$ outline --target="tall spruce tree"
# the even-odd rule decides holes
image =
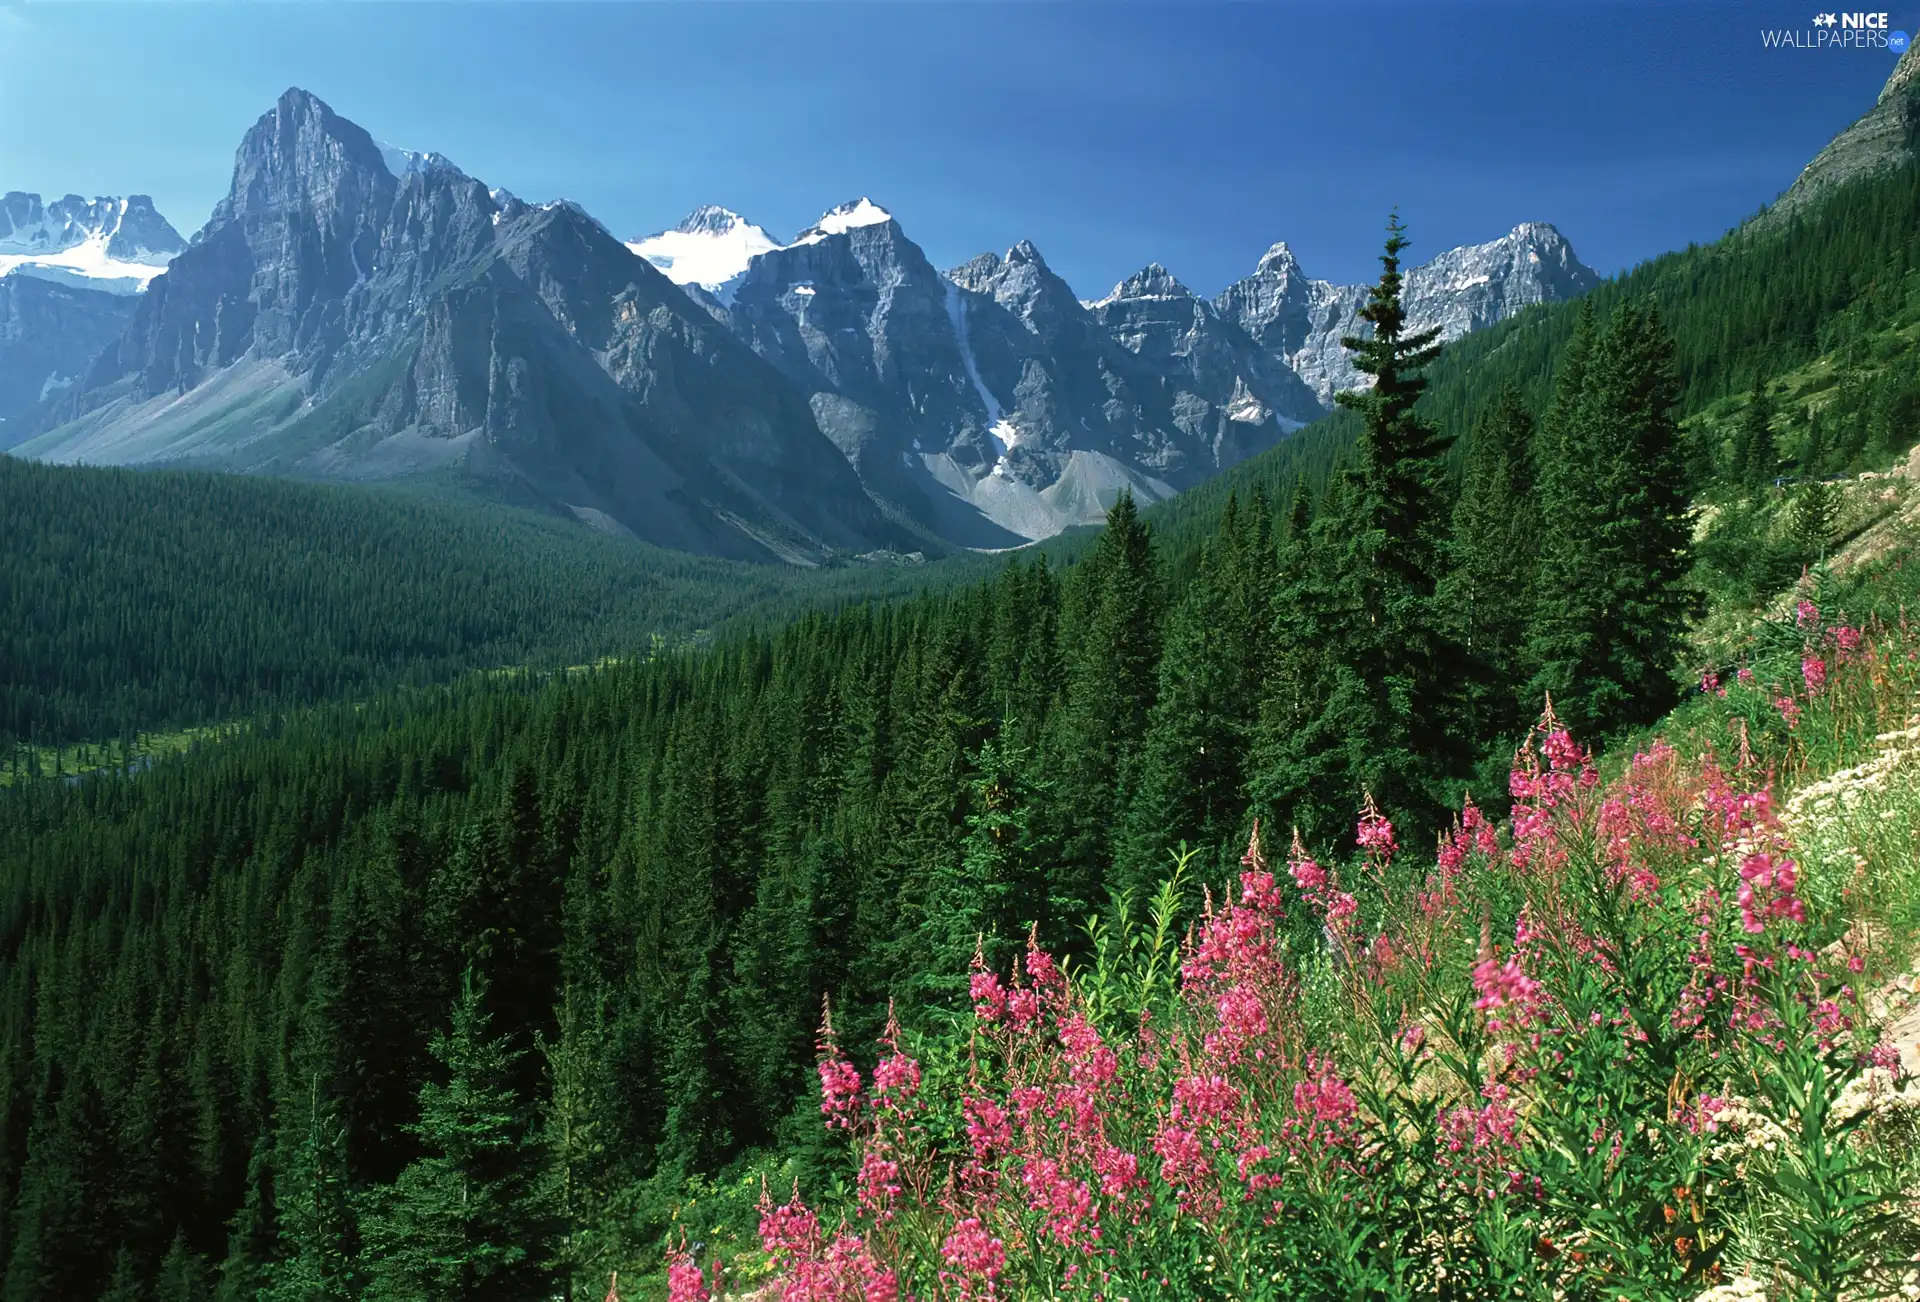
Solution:
[[[1670,340],[1652,310],[1623,304],[1597,335],[1585,321],[1558,379],[1541,469],[1542,561],[1528,646],[1534,698],[1551,692],[1561,717],[1581,736],[1594,739],[1659,718],[1677,698],[1676,663],[1691,598],[1684,585],[1689,559],[1687,467],[1674,414],[1678,396]]]
[[[1512,740],[1522,726],[1525,639],[1532,610],[1535,562],[1540,529],[1535,492],[1533,457],[1534,422],[1518,390],[1509,385],[1476,427],[1466,452],[1460,495],[1454,507],[1448,572],[1440,592],[1450,631],[1465,652],[1468,668],[1468,733],[1504,761],[1510,757]]]
[[[1230,494],[1214,536],[1203,548],[1196,572],[1168,618],[1155,704],[1152,708],[1112,884],[1149,894],[1168,867],[1170,849],[1183,842],[1202,852],[1201,867],[1215,869],[1228,849],[1236,860],[1244,843],[1247,806],[1245,775],[1259,704],[1266,646],[1271,633],[1276,564],[1268,508],[1261,497],[1245,508]]]
[[[1298,729],[1272,739],[1256,787],[1277,816],[1324,838],[1346,827],[1365,790],[1399,820],[1424,829],[1436,826],[1451,795],[1449,783],[1466,775],[1470,750],[1459,727],[1462,657],[1436,603],[1448,513],[1443,464],[1450,441],[1414,410],[1427,382],[1421,372],[1439,355],[1439,329],[1408,332],[1399,256],[1409,243],[1397,215],[1389,223],[1380,276],[1360,314],[1372,333],[1343,339],[1358,370],[1374,379],[1370,388],[1335,395],[1363,421],[1351,462],[1320,512],[1313,551],[1317,576],[1309,624],[1291,631],[1324,649],[1310,708]]]
[[[1756,381],[1736,427],[1730,455],[1729,478],[1738,486],[1749,490],[1769,485],[1779,472],[1779,457],[1772,427],[1774,407],[1763,381]]]
[[[393,1186],[379,1190],[363,1221],[372,1283],[366,1296],[385,1302],[416,1302],[427,1298],[456,1302],[545,1302],[555,1290],[553,1259],[557,1232],[543,1146],[534,1134],[528,1110],[513,1088],[516,1064],[507,1036],[490,1035],[483,983],[469,973],[454,1004],[450,1029],[434,1038],[430,1051],[445,1073],[445,1084],[431,1080],[420,1088],[420,1120],[411,1128],[429,1153],[407,1166]]]
[[[284,1156],[277,1186],[281,1253],[269,1270],[270,1284],[260,1292],[260,1302],[354,1302],[364,1288],[357,1261],[358,1233],[348,1186],[346,1126],[335,1116],[316,1070],[310,1077],[302,1097],[289,1101],[289,1134],[283,1141]]]
[[[1150,535],[1129,492],[1123,492],[1109,512],[1105,528],[1092,552],[1068,576],[1059,634],[1064,651],[1064,700],[1052,714],[1043,752],[1054,786],[1037,834],[1060,848],[1051,911],[1058,917],[1083,919],[1104,902],[1105,885],[1134,773],[1131,761],[1147,723],[1156,689],[1161,591]]]

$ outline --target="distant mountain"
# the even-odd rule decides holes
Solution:
[[[131,296],[90,289],[25,274],[0,276],[0,448],[6,448],[8,423],[76,382],[95,357],[119,336],[133,316],[137,300]]]
[[[131,319],[137,294],[187,245],[144,196],[87,200],[71,195],[46,205],[38,195],[12,191],[0,198],[0,448],[7,446],[7,422],[75,382]]]
[[[37,194],[10,192],[0,198],[0,277],[19,274],[96,290],[122,294],[139,293],[186,245],[173,227],[153,209],[151,198],[143,195],[87,200],[73,194],[46,205]]]
[[[728,209],[709,205],[697,209],[672,230],[627,243],[628,248],[645,258],[679,286],[695,285],[712,292],[722,292],[743,273],[753,257],[779,247],[779,242],[765,230]]]
[[[1170,497],[1266,449],[1322,414],[1336,390],[1361,383],[1341,346],[1368,291],[1306,278],[1283,243],[1249,276],[1209,302],[1153,263],[1095,302],[1081,302],[1029,241],[940,272],[885,207],[864,196],[833,208],[787,243],[727,207],[699,207],[673,229],[623,243],[569,202],[533,206],[473,178],[443,155],[382,144],[308,94],[292,90],[242,141],[230,192],[188,249],[143,201],[7,200],[22,268],[134,266],[153,287],[129,309],[18,292],[0,303],[0,445],[42,460],[209,466],[251,472],[362,480],[452,476],[479,490],[685,550],[812,561],[843,549],[1013,546],[1100,519],[1122,490],[1148,501]],[[1500,240],[1443,254],[1408,277],[1413,320],[1457,335],[1596,283],[1552,226],[1524,225]]]
[[[1599,275],[1578,261],[1566,239],[1551,224],[1526,222],[1494,242],[1452,249],[1408,271],[1403,295],[1410,329],[1442,328],[1442,339],[1451,340],[1504,319],[1536,304],[1576,297],[1600,283]],[[1252,275],[1228,287],[1213,302],[1220,315],[1241,325],[1260,345],[1283,360],[1311,388],[1321,403],[1331,404],[1333,393],[1369,382],[1353,368],[1341,337],[1367,333],[1369,327],[1357,317],[1370,291],[1367,285],[1340,286],[1306,277],[1290,248],[1282,241],[1265,253]]]
[[[198,237],[142,299],[126,331],[77,385],[35,413],[37,435],[15,451],[44,460],[140,465],[181,464],[360,481],[449,475],[510,500],[543,504],[597,525],[689,551],[810,561],[839,548],[870,548],[912,538],[882,516],[814,420],[805,396],[592,219],[568,203],[528,207],[434,157],[396,177],[371,136],[308,93],[291,89],[241,142],[231,187]]]

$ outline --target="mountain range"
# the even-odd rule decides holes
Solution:
[[[1157,501],[1258,453],[1325,412],[1335,392],[1361,383],[1339,341],[1356,330],[1368,288],[1308,279],[1285,243],[1273,246],[1248,277],[1205,299],[1155,263],[1083,303],[1028,241],[941,271],[885,208],[866,197],[835,207],[788,243],[726,208],[701,207],[674,229],[624,243],[572,203],[531,205],[471,177],[444,156],[384,146],[306,91],[289,90],[241,141],[229,194],[188,244],[140,197],[92,201],[7,195],[1,215],[0,448],[48,461],[219,469],[358,481],[440,479],[692,552],[815,563],[835,553],[1013,547],[1101,517],[1121,489]],[[1553,226],[1528,222],[1497,240],[1444,253],[1407,276],[1411,321],[1453,337],[1598,283]]]

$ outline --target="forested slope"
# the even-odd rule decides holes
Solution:
[[[15,741],[117,740],[141,731],[188,726],[400,684],[440,681],[461,670],[516,665],[549,667],[645,653],[655,638],[678,641],[749,614],[772,621],[853,595],[912,592],[926,581],[927,568],[910,562],[853,562],[821,571],[728,562],[667,551],[528,512],[371,490],[202,473],[132,471],[51,466],[0,458],[0,755]],[[935,581],[985,571],[963,559]]]
[[[1271,862],[1295,852],[1357,871],[1355,810],[1386,816],[1404,847],[1431,846],[1470,786],[1490,815],[1545,692],[1584,741],[1611,744],[1659,723],[1702,673],[1802,672],[1743,693],[1750,740],[1790,756],[1816,678],[1797,639],[1699,663],[1685,638],[1704,601],[1697,507],[1745,518],[1795,573],[1837,541],[1836,517],[1803,492],[1781,500],[1769,471],[1874,465],[1903,451],[1914,231],[1911,169],[1841,189],[1781,234],[1674,255],[1571,310],[1539,311],[1441,354],[1401,327],[1396,234],[1368,310],[1377,332],[1357,359],[1379,382],[1341,418],[1145,523],[1124,499],[1070,568],[1022,555],[985,580],[890,604],[852,605],[571,676],[473,676],[281,719],[138,776],[23,785],[0,799],[0,1299],[546,1297],[652,1261],[698,1182],[760,1160],[832,1185],[841,1150],[818,1130],[815,1058],[825,997],[844,1044],[871,1046],[894,1004],[904,1035],[940,1045],[957,1080],[972,961],[1004,974],[1026,935],[1079,962],[1094,950],[1085,923],[1158,888],[1183,842],[1187,907],[1231,884],[1258,815]],[[1304,966],[1337,918],[1382,919],[1390,881],[1349,876],[1347,899],[1307,873],[1277,943]],[[1909,600],[1908,571],[1888,564],[1822,604],[1832,629]],[[1830,418],[1837,429],[1807,458],[1806,430]],[[1661,1230],[1658,1269],[1686,1272]]]

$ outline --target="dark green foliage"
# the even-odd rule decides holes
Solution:
[[[1343,471],[1316,519],[1305,603],[1307,619],[1294,636],[1318,650],[1321,664],[1291,708],[1298,724],[1277,730],[1254,783],[1263,803],[1320,839],[1329,837],[1370,792],[1395,818],[1426,830],[1437,826],[1455,780],[1464,777],[1468,752],[1459,707],[1462,655],[1436,603],[1447,529],[1444,458],[1451,441],[1414,410],[1427,382],[1420,372],[1439,355],[1438,330],[1409,334],[1404,330],[1399,255],[1407,243],[1397,218],[1389,225],[1381,276],[1360,316],[1373,327],[1368,337],[1343,340],[1373,384],[1366,391],[1338,394],[1339,404],[1359,414],[1363,425],[1351,465]]]
[[[1825,559],[1826,552],[1834,537],[1838,512],[1838,494],[1833,486],[1820,480],[1810,480],[1795,488],[1791,501],[1789,527],[1793,547],[1805,564],[1815,564]]]
[[[645,652],[657,635],[682,638],[744,615],[775,616],[847,594],[912,591],[925,581],[921,569],[858,564],[817,572],[710,560],[593,533],[580,526],[502,508],[446,503],[380,491],[223,475],[47,466],[0,456],[0,743],[110,739],[312,701],[398,682],[431,682],[468,668],[501,665],[565,665]],[[977,576],[983,567],[961,560],[940,567],[938,582]]]
[[[1201,864],[1212,870],[1238,858],[1246,836],[1246,766],[1258,710],[1266,656],[1272,638],[1276,556],[1268,507],[1258,495],[1246,510],[1230,496],[1214,539],[1202,549],[1197,571],[1168,617],[1155,701],[1141,750],[1139,772],[1117,857],[1115,886],[1149,892],[1166,874],[1169,847],[1185,843],[1205,853]]]
[[[555,1228],[548,1206],[547,1156],[528,1123],[526,1105],[511,1086],[515,1056],[505,1036],[491,1036],[480,983],[469,975],[454,1005],[450,1029],[432,1042],[432,1057],[445,1070],[446,1082],[429,1081],[420,1088],[420,1119],[411,1128],[427,1151],[373,1198],[364,1218],[371,1298],[410,1302],[425,1298],[470,1302],[534,1302],[552,1296],[551,1258]],[[314,1299],[353,1295],[327,1288],[298,1294]]]
[[[1756,384],[1742,413],[1733,438],[1727,477],[1733,485],[1753,489],[1768,486],[1779,472],[1780,466],[1773,428],[1774,406],[1764,386]]]
[[[1674,671],[1692,597],[1684,585],[1689,559],[1688,472],[1673,412],[1678,398],[1669,337],[1656,313],[1622,305],[1603,329],[1576,338],[1549,412],[1540,445],[1542,540],[1534,618],[1528,646],[1535,696],[1551,693],[1575,735],[1595,738],[1654,721],[1678,699]]]
[[[1474,429],[1465,459],[1460,494],[1454,507],[1448,573],[1441,587],[1441,608],[1451,635],[1464,651],[1468,672],[1466,732],[1493,750],[1497,761],[1504,764],[1519,733],[1531,722],[1531,703],[1518,700],[1512,687],[1525,679],[1525,645],[1535,597],[1535,568],[1541,533],[1533,458],[1534,422],[1517,389],[1509,387]]]

